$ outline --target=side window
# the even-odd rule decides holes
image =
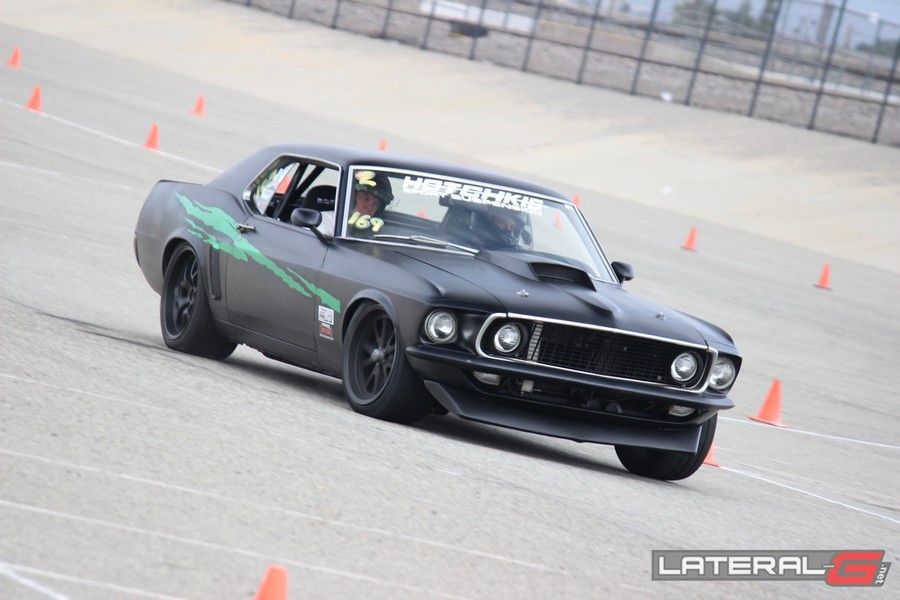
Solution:
[[[335,206],[339,176],[339,169],[323,165],[313,165],[308,174],[298,182],[298,192],[292,202],[296,206],[318,210],[322,212],[335,210]]]
[[[323,165],[311,165],[309,173],[299,180],[295,190],[281,216],[286,222],[290,222],[290,216],[294,209],[299,207],[320,211],[322,219],[318,228],[320,232],[328,236],[333,236],[336,222],[335,214],[340,171],[334,167]]]
[[[300,159],[293,157],[280,157],[259,175],[249,188],[249,204],[259,213],[268,216],[272,216],[292,187],[292,183],[303,170]]]

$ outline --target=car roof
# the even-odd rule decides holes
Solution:
[[[298,143],[283,143],[263,148],[228,169],[210,182],[211,186],[227,190],[238,196],[253,178],[264,168],[280,155],[296,155],[313,158],[337,164],[344,168],[355,165],[391,168],[440,174],[458,178],[484,182],[570,201],[567,197],[557,191],[529,181],[504,175],[495,171],[482,170],[450,162],[380,150],[374,150],[342,145]]]

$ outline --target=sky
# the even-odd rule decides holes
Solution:
[[[848,26],[851,31],[849,35],[853,42],[873,41],[876,35],[883,39],[897,39],[900,35],[900,0],[848,0],[842,26],[842,39],[846,37]],[[789,31],[802,37],[812,37],[816,35],[818,20],[822,17],[824,5],[829,1],[834,6],[831,22],[836,23],[841,0],[784,0],[781,14],[779,32]],[[618,9],[628,3],[631,7],[631,11],[636,14],[649,14],[656,0],[601,0],[603,6],[614,6]],[[746,0],[717,0],[717,11],[736,10]],[[761,12],[766,0],[751,0],[751,14],[756,17]],[[665,13],[681,2],[687,2],[691,0],[664,0],[660,7]],[[788,27],[784,27],[784,20],[788,20]],[[881,20],[881,28],[877,27]]]
[[[848,0],[847,10],[868,15],[876,12],[881,18],[900,24],[900,0]],[[821,5],[829,1],[837,7],[841,5],[841,0],[785,0],[785,6],[790,5],[789,11],[803,11],[817,14],[821,12]],[[617,8],[627,3],[639,9],[649,10],[655,0],[601,0],[602,6],[611,6],[612,1]],[[725,8],[735,8],[741,4],[743,0],[718,0],[718,6]],[[755,9],[764,5],[765,0],[750,0]],[[662,5],[677,4],[679,0],[668,0]],[[590,0],[580,0],[586,4],[590,4]]]
[[[896,23],[900,23],[900,0],[850,0],[848,3],[848,9],[866,13],[876,12],[880,14],[882,18]]]
[[[847,12],[843,20],[841,38],[846,39],[848,26],[852,29],[850,35],[854,42],[873,41],[876,35],[881,39],[897,39],[900,35],[900,0],[848,0],[846,8]],[[786,0],[783,9],[791,23],[790,30],[794,30],[800,23],[800,19],[805,16],[808,21],[818,20],[822,13],[822,5],[828,0]],[[837,9],[841,4],[841,0],[830,0],[835,7],[832,19],[833,24],[837,19]],[[814,35],[815,27],[812,23],[803,28],[808,36]]]

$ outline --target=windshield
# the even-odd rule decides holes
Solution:
[[[615,281],[605,258],[583,219],[575,207],[558,199],[492,184],[433,174],[373,167],[353,167],[349,173],[350,182],[345,199],[344,221],[341,230],[344,236],[370,239],[377,242],[403,243],[471,252],[492,251],[531,253],[538,260],[558,261],[584,270],[594,277],[604,281]]]

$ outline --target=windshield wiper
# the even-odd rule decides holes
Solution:
[[[443,240],[426,236],[416,235],[405,236],[401,235],[376,234],[373,238],[381,240],[386,240],[412,242],[416,244],[421,245],[443,248],[449,247],[474,254],[478,254],[479,250],[470,247],[457,244]]]

